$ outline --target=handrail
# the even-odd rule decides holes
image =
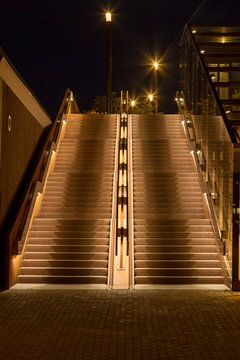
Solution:
[[[67,89],[59,110],[57,115],[52,125],[47,129],[48,131],[44,141],[37,150],[37,154],[35,154],[33,158],[31,163],[33,166],[30,170],[31,174],[28,181],[24,191],[18,202],[18,206],[15,209],[14,214],[11,219],[7,230],[4,237],[7,248],[8,256],[14,255],[18,255],[18,242],[21,238],[21,234],[24,228],[30,206],[36,183],[41,181],[44,175],[44,170],[48,161],[49,156],[51,155],[50,152],[51,144],[57,140],[61,122],[62,118],[65,113],[68,113],[71,107],[71,102],[73,102],[73,98],[70,89]]]
[[[117,203],[118,181],[118,172],[117,174],[118,168],[118,164],[119,144],[120,122],[120,118],[118,114],[117,117],[117,129],[116,133],[115,150],[114,174],[113,181],[112,210],[112,214],[110,224],[110,234],[109,251],[108,272],[108,280],[107,285],[109,289],[112,287],[113,282],[114,264],[115,248],[116,244],[117,222]]]
[[[187,31],[190,38],[200,64],[205,76],[208,81],[208,84],[211,91],[215,99],[220,113],[223,119],[224,124],[226,128],[231,139],[232,143],[236,143],[237,141],[235,134],[228,120],[224,110],[223,105],[222,105],[217,92],[211,80],[210,75],[207,69],[207,67],[204,61],[203,62],[203,57],[199,54],[199,50],[198,49],[192,33],[190,29],[189,25],[185,25],[185,31]]]
[[[132,157],[132,115],[129,115],[128,118],[128,232],[129,254],[129,279],[130,289],[134,289],[135,284],[134,277],[134,220],[133,215],[134,217],[133,210],[133,180]]]

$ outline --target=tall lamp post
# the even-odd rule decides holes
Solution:
[[[156,60],[153,64],[153,65],[155,72],[155,98],[156,96],[155,105],[155,113],[158,113],[158,74],[159,64]]]
[[[106,82],[107,88],[107,95],[106,99],[107,105],[107,112],[109,115],[112,111],[112,103],[111,99],[112,85],[112,15],[110,11],[107,11],[105,15],[106,17],[106,59],[107,67],[106,71],[107,77],[107,84]]]

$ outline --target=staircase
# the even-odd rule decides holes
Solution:
[[[117,121],[117,115],[70,115],[67,122],[66,133],[60,144],[53,172],[48,179],[43,199],[42,207],[38,217],[33,222],[26,247],[18,280],[21,283],[98,284],[107,284],[107,279],[110,229],[110,222],[112,215],[112,201]]]
[[[223,284],[224,280],[220,257],[214,236],[211,224],[204,207],[203,198],[181,124],[180,116],[176,115],[146,115],[132,115],[133,194],[134,222],[135,286],[145,284]]]

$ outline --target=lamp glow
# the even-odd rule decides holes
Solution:
[[[153,64],[154,69],[157,71],[159,68],[159,63],[155,61]]]
[[[109,12],[106,12],[105,16],[106,14],[106,22],[111,22],[112,20],[112,16],[111,12],[107,11]]]
[[[150,94],[148,96],[150,102],[154,101],[153,100],[153,96],[154,95]]]

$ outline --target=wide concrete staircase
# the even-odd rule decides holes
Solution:
[[[224,284],[224,278],[220,257],[209,218],[204,207],[203,198],[190,154],[181,124],[181,120],[178,115],[154,116],[132,115],[132,129],[133,183],[134,229],[135,271],[135,284]]]
[[[44,283],[107,284],[107,279],[110,229],[110,222],[112,214],[112,201],[117,122],[117,116],[77,115],[70,115],[67,122],[65,138],[61,141],[57,155],[54,170],[48,179],[41,209],[38,217],[33,221],[22,263],[21,271],[17,281],[23,283]]]

